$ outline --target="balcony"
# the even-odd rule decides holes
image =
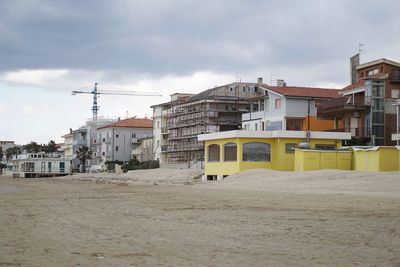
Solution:
[[[371,129],[369,128],[364,127],[360,127],[358,128],[341,128],[328,130],[325,132],[350,132],[352,137],[359,138],[357,139],[362,139],[371,138]]]
[[[358,111],[365,110],[371,106],[371,98],[362,96],[363,97],[355,97],[354,99],[350,99],[345,97],[334,99],[327,101],[323,102],[318,108],[317,110],[318,116],[326,117],[333,116],[337,115],[338,113],[342,114],[343,112],[350,111]]]
[[[168,133],[168,128],[166,127],[161,127],[161,131],[162,135],[167,135]]]
[[[400,83],[400,70],[393,70],[389,76],[390,83],[391,82]]]

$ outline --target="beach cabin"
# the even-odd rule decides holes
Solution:
[[[204,134],[198,136],[198,141],[204,141],[205,153],[205,174],[204,179],[211,180],[219,180],[226,176],[236,173],[243,170],[261,168],[285,171],[295,171],[295,149],[299,147],[312,149],[327,150],[337,149],[341,147],[343,140],[349,140],[352,134],[343,132],[295,131],[253,131],[235,130],[229,131]]]
[[[400,171],[400,147],[390,146],[376,146],[374,147],[352,147],[353,151],[354,170],[359,171],[379,172],[384,171]]]

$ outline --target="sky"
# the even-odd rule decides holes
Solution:
[[[381,58],[400,61],[400,21],[398,17],[400,1],[394,0],[282,0],[278,1],[266,0],[98,0],[1,0],[0,5],[0,140],[10,140],[22,145],[30,142],[47,143],[51,140],[62,142],[61,136],[85,124],[86,120],[92,118],[92,96],[87,94],[71,95],[72,90],[91,91],[95,82],[99,83],[99,90],[129,90],[141,92],[159,92],[162,97],[126,96],[100,96],[99,101],[99,116],[112,117],[152,117],[151,105],[168,101],[170,94],[178,92],[197,93],[212,87],[237,81],[256,82],[258,77],[263,77],[265,83],[274,84],[276,79],[284,79],[288,85],[339,88],[346,86],[350,81],[349,58],[357,53],[361,42],[361,63]]]

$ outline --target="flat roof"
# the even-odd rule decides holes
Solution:
[[[203,141],[220,139],[237,138],[290,138],[307,139],[307,131],[255,131],[235,130],[232,131],[228,131],[205,134],[198,135],[198,140]],[[351,132],[328,132],[314,131],[310,131],[310,139],[323,139],[346,140],[351,140]]]

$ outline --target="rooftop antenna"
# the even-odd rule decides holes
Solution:
[[[239,74],[240,73],[236,72],[236,77],[235,78],[236,82],[240,82],[241,78],[240,80]]]
[[[272,85],[274,80],[273,81],[273,76],[277,75],[272,73],[270,75],[270,85]]]

